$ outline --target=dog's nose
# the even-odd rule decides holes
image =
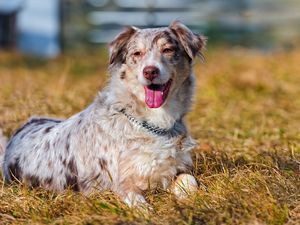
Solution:
[[[146,66],[143,70],[143,74],[145,78],[151,81],[155,79],[155,78],[159,76],[159,69],[157,67],[153,66]]]

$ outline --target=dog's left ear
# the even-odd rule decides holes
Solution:
[[[109,51],[110,53],[109,64],[113,64],[117,62],[119,62],[123,63],[125,59],[125,49],[126,45],[133,34],[137,32],[138,28],[134,27],[127,27],[119,34],[117,36],[113,41],[109,43]]]
[[[192,60],[198,55],[202,58],[204,58],[201,51],[202,51],[206,44],[207,40],[206,36],[201,35],[197,35],[195,34],[181,22],[176,20],[177,21],[172,22],[169,27],[176,36],[186,52],[190,59],[191,60]]]

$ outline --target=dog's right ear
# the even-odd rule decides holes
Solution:
[[[137,32],[138,28],[134,27],[130,26],[132,27],[127,27],[119,34],[117,36],[113,41],[109,43],[109,54],[110,52],[109,63],[110,65],[115,63],[118,62],[124,63],[125,57],[125,47],[132,35]]]

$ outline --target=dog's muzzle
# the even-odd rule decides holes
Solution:
[[[169,80],[169,81],[164,84],[151,84],[147,86],[144,86],[145,94],[145,102],[149,108],[158,108],[163,105],[168,96],[170,88],[172,83],[172,79]]]

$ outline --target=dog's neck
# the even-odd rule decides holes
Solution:
[[[143,120],[143,121],[138,119],[131,115],[127,113],[126,108],[124,108],[119,111],[119,112],[123,114],[128,120],[132,124],[137,127],[142,129],[153,135],[164,137],[172,138],[177,136],[186,134],[186,128],[183,123],[181,119],[176,121],[171,128],[167,129],[162,128],[149,123],[147,121]]]

